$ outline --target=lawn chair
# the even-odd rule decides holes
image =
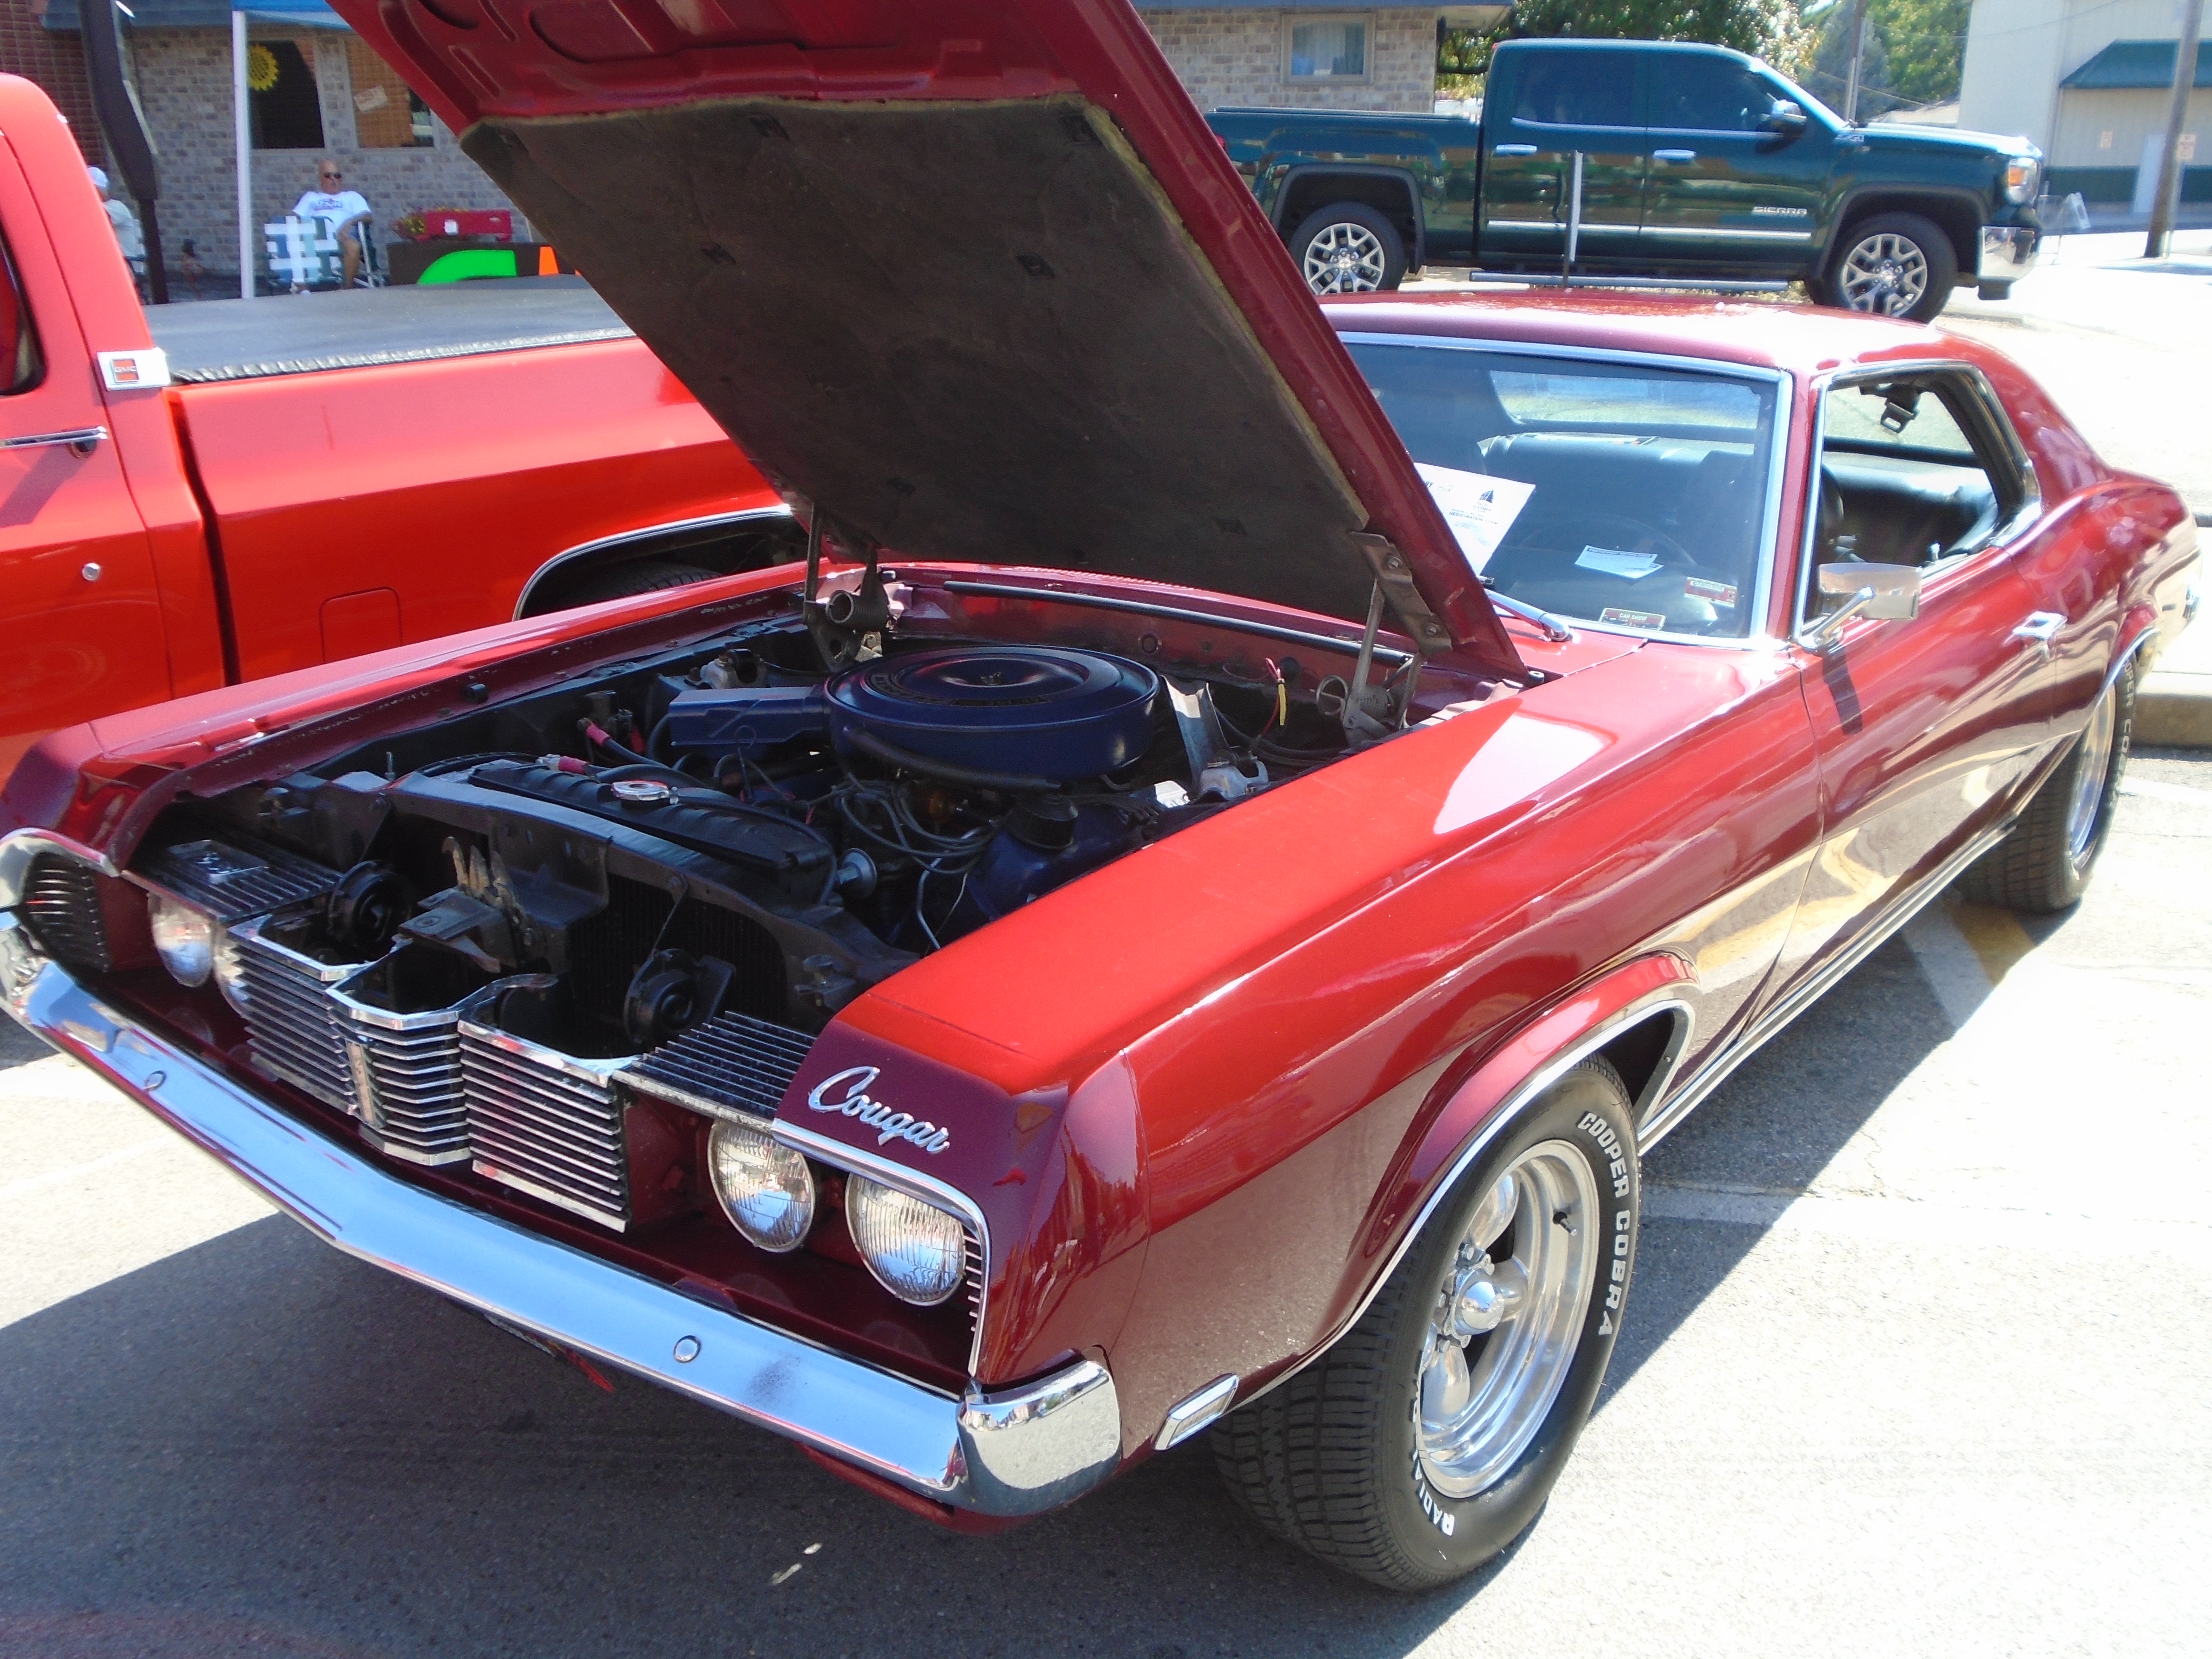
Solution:
[[[288,216],[264,227],[270,281],[281,291],[297,292],[340,286],[344,265],[339,245],[326,222]],[[379,289],[386,283],[372,233],[373,217],[358,221],[355,228],[363,254],[356,286]]]

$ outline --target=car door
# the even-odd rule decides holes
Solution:
[[[1583,156],[1578,262],[1633,259],[1642,210],[1645,141],[1638,109],[1638,53],[1624,48],[1519,47],[1504,59],[1512,72],[1499,104],[1505,118],[1484,123],[1486,156],[1478,252],[1484,265],[1555,265],[1565,258],[1574,193],[1575,155]]]
[[[1724,269],[1758,276],[1784,276],[1801,273],[1809,264],[1833,136],[1809,113],[1792,129],[1768,131],[1778,100],[1795,101],[1786,83],[1735,54],[1685,48],[1652,54],[1648,106],[1650,159],[1639,246],[1645,258],[1669,267]]]
[[[172,691],[163,612],[149,538],[125,474],[63,272],[15,154],[0,143],[0,778],[8,775],[26,749],[47,730],[167,698]]]
[[[2033,473],[1979,375],[1957,367],[1885,371],[1840,379],[1823,394],[1808,531],[1798,582],[1798,636],[1801,645],[1823,611],[1812,571],[1832,560],[1917,564],[1923,575],[1918,616],[1910,620],[1850,622],[1826,651],[1806,650],[1805,686],[1821,775],[1824,838],[1778,968],[1775,988],[1818,969],[2002,818],[2022,794],[2054,739],[2050,575]]]

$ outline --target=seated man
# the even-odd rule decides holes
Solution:
[[[325,157],[318,165],[318,189],[304,193],[294,208],[295,216],[304,220],[321,220],[339,246],[343,267],[343,286],[349,289],[354,286],[363,260],[359,226],[372,217],[372,208],[358,191],[340,189],[343,175],[337,161]]]

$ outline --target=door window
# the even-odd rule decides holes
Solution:
[[[29,310],[4,245],[0,245],[0,396],[13,396],[34,387],[41,378],[42,365]]]
[[[1923,371],[1907,374],[1859,379],[1833,386],[1825,395],[1811,566],[1838,561],[1911,565],[1932,571],[1984,550],[2035,496],[2035,486],[2008,426],[1972,376],[1955,371]],[[1808,591],[1800,606],[1805,619],[1841,600]]]
[[[1760,131],[1759,123],[1770,114],[1778,94],[1772,84],[1754,69],[1729,58],[1698,54],[1667,54],[1654,74],[1652,125],[1660,128],[1709,131],[1749,132]]]
[[[1516,94],[1515,118],[1519,121],[1573,126],[1633,126],[1634,119],[1635,56],[1630,52],[1606,51],[1562,51],[1535,53],[1522,70]]]

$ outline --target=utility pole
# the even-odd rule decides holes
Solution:
[[[1852,28],[1854,43],[1850,61],[1843,114],[1847,122],[1856,123],[1864,58],[1870,21],[1867,0],[1854,0]],[[2200,3],[2202,0],[2191,0],[2191,3]]]
[[[2177,51],[2169,113],[2156,192],[2143,257],[2154,259],[2166,258],[2175,217],[2183,171],[2180,143],[2191,90],[2194,83],[2202,21],[2203,0],[2184,0],[2182,26]]]

